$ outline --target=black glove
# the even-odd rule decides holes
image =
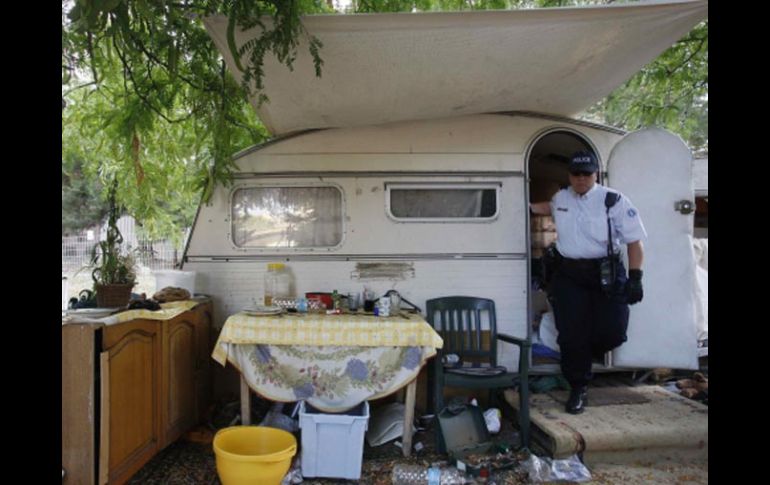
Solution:
[[[642,277],[642,270],[636,269],[629,269],[628,280],[626,284],[626,291],[627,303],[630,305],[640,302],[643,298],[643,289],[641,281]]]

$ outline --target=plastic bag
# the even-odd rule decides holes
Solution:
[[[522,464],[523,468],[528,472],[530,481],[538,483],[542,482],[561,481],[579,482],[590,481],[592,477],[590,472],[580,460],[576,454],[568,458],[559,460],[553,460],[549,458],[541,458],[531,454]]]
[[[303,482],[303,477],[301,471],[301,455],[295,455],[290,469],[287,473],[283,478],[280,485],[291,485],[298,484]]]
[[[293,433],[299,429],[298,421],[282,413],[283,403],[275,403],[265,416],[259,425],[269,427],[280,429]]]
[[[483,413],[486,424],[488,430],[491,434],[495,434],[499,432],[501,428],[501,411],[496,408],[490,408]]]
[[[539,334],[542,344],[551,349],[557,352],[560,352],[560,347],[558,343],[558,331],[555,324],[555,319],[553,311],[548,311],[542,315],[539,330]]]

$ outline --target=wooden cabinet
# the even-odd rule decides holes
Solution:
[[[162,432],[162,442],[164,447],[173,442],[185,431],[195,423],[195,384],[194,379],[195,365],[197,361],[195,324],[191,315],[186,314],[183,318],[177,318],[163,324],[163,339],[161,392],[163,406],[161,411],[163,427]]]
[[[159,412],[161,383],[161,329],[166,327],[161,322],[146,320],[134,321],[105,327],[103,331],[103,351],[100,356],[101,390],[100,446],[99,457],[100,483],[123,483],[144,465],[159,450],[161,435],[161,421]]]
[[[164,321],[140,319],[107,326],[100,324],[68,324],[62,326],[62,466],[67,472],[64,483],[79,484],[123,484],[157,453],[203,419],[210,402],[211,388],[209,363],[213,344],[210,340],[211,302],[206,301],[172,319]]]

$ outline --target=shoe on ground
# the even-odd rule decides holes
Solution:
[[[570,394],[565,407],[566,412],[572,414],[579,414],[583,412],[584,408],[587,403],[587,387],[580,387],[578,388],[573,388],[570,392]]]

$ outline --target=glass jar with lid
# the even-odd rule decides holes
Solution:
[[[291,276],[287,269],[283,263],[268,263],[268,270],[265,274],[264,278],[264,306],[272,306],[275,298],[291,298]]]

